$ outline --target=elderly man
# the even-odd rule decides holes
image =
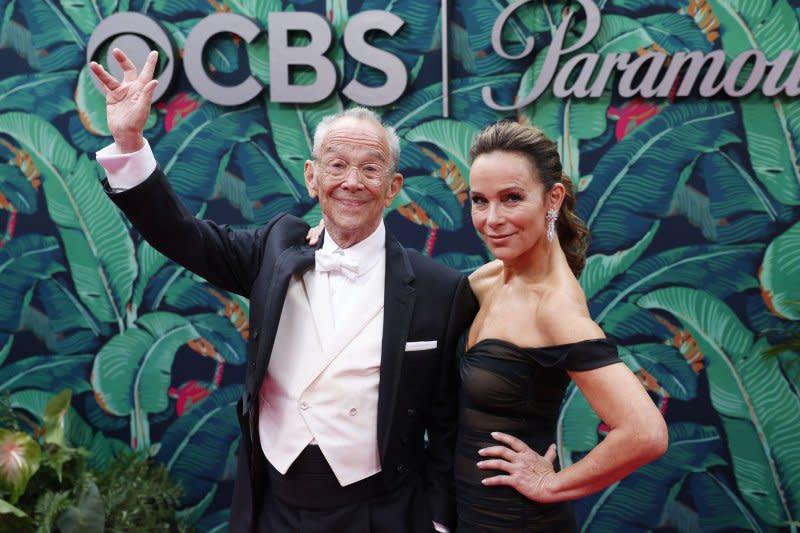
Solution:
[[[119,81],[94,62],[89,66],[105,87],[108,125],[115,143],[97,153],[97,160],[107,170],[106,191],[148,242],[173,260],[217,286],[250,298],[250,325],[244,393],[237,410],[242,431],[230,525],[231,531],[399,532],[445,530],[454,523],[452,463],[456,421],[456,341],[472,319],[477,305],[464,276],[402,246],[385,230],[382,215],[402,187],[402,177],[397,171],[400,140],[367,109],[353,109],[323,120],[315,133],[312,160],[305,162],[304,175],[309,195],[319,199],[326,229],[317,251],[303,242],[309,225],[293,216],[281,215],[256,230],[237,230],[195,218],[186,211],[158,166],[142,133],[157,81],[152,79],[157,55],[152,51],[140,73],[119,49],[112,52],[125,73]]]

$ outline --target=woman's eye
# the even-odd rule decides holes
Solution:
[[[522,196],[518,194],[510,194],[505,197],[506,201],[513,202],[518,202],[522,200]]]
[[[471,201],[473,204],[481,204],[485,203],[485,200],[483,198],[479,197],[473,197],[472,196]]]

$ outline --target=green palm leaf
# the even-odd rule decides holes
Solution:
[[[35,297],[42,311],[28,307],[24,318],[26,327],[43,340],[50,350],[60,353],[72,353],[93,351],[99,347],[100,342],[110,335],[112,329],[108,323],[99,322],[88,308],[83,304],[65,279],[60,276],[38,282],[35,292]]]
[[[603,16],[600,30],[594,40],[597,44],[596,51],[602,55],[613,53],[635,52],[641,48],[649,48],[655,43],[665,50],[667,54],[671,55],[679,51],[684,52],[697,51],[708,52],[711,48],[711,44],[707,39],[701,28],[690,17],[676,13],[667,13],[647,17],[635,18],[607,14]]]
[[[675,248],[647,258],[636,263],[617,281],[613,282],[606,290],[598,294],[591,303],[592,314],[597,322],[603,322],[611,311],[622,302],[629,301],[633,295],[643,294],[656,288],[671,285],[689,286],[699,288],[721,297],[755,287],[755,279],[743,265],[750,263],[753,271],[764,246],[757,245],[699,246]]]
[[[759,179],[775,197],[789,205],[800,205],[800,143],[800,106],[795,102],[777,98],[768,98],[757,92],[739,99],[751,163]],[[778,0],[767,13],[769,3],[762,0],[746,8],[742,2],[730,0],[708,0],[723,29],[721,36],[723,48],[728,57],[732,58],[749,49],[760,49],[770,61],[782,50],[800,50],[800,29],[796,15],[786,0]],[[742,8],[749,9],[748,16],[743,18],[737,11]]]
[[[55,238],[29,234],[20,237],[11,241],[0,250],[0,330],[13,333],[19,329],[22,315],[30,300],[33,288],[38,281],[46,279],[56,273],[64,270],[61,253]]]
[[[132,446],[137,449],[148,449],[150,442],[148,415],[164,411],[169,406],[167,393],[171,380],[171,368],[177,349],[190,340],[198,338],[199,334],[187,320],[172,313],[157,312],[140,317],[137,328],[132,328],[112,338],[97,354],[92,371],[91,383],[98,403],[108,412],[117,416],[131,416],[131,426]]]
[[[186,414],[171,424],[164,435],[159,452],[156,458],[167,467],[172,478],[181,482],[184,488],[184,502],[195,503],[202,499],[204,495],[215,488],[217,483],[225,479],[226,473],[227,459],[231,454],[240,434],[240,430],[235,412],[237,402],[241,394],[241,386],[231,386],[217,390],[195,406]]]
[[[689,474],[685,483],[692,495],[697,510],[698,520],[697,526],[699,530],[704,532],[745,531],[765,531],[766,529],[737,493],[732,485],[721,473],[709,470]]]
[[[95,27],[104,19],[116,12],[123,12],[128,10],[129,0],[94,0],[90,3],[83,0],[61,0],[60,4],[64,12],[80,31],[87,35],[91,34]]]
[[[783,205],[768,192],[764,191],[756,176],[742,160],[738,151],[722,150],[705,154],[698,159],[695,171],[702,178],[708,197],[706,212],[714,222],[714,226],[704,233],[709,239],[723,243],[741,241],[751,242],[761,240],[774,233],[776,223],[792,219],[791,209]]]
[[[16,110],[34,113],[46,120],[50,120],[75,108],[71,95],[77,71],[69,70],[59,72],[31,74],[24,74],[8,77],[0,82],[0,111]]]
[[[311,158],[314,132],[317,125],[323,116],[341,111],[342,106],[338,98],[329,98],[323,102],[315,104],[310,107],[276,103],[268,101],[266,105],[272,136],[272,140],[280,161],[290,176],[294,176],[298,179],[303,176],[303,169],[305,161]]]
[[[800,277],[800,223],[797,223],[775,239],[767,248],[759,274],[763,296],[772,311],[782,317],[791,320],[800,320],[800,289],[798,281]]]
[[[451,82],[449,88],[450,117],[461,122],[467,122],[477,127],[481,127],[498,119],[500,115],[483,104],[481,91],[484,86],[492,87],[493,91],[514,92],[519,81],[519,74],[503,74],[495,76],[455,78]],[[434,83],[406,95],[395,103],[383,114],[382,119],[388,124],[394,127],[402,135],[409,129],[423,123],[442,116],[442,83]],[[402,157],[405,161],[405,149]]]
[[[642,344],[635,344],[619,347],[620,357],[632,371],[636,372],[642,369],[646,371],[656,379],[661,388],[660,395],[684,401],[688,401],[695,398],[697,390],[697,376],[692,369],[690,364],[674,346],[663,344],[646,343]]]
[[[67,388],[71,389],[75,395],[90,390],[88,379],[93,358],[92,354],[81,355],[30,356],[0,368],[0,391],[6,391],[13,392],[30,389],[48,390],[52,391]]]
[[[760,357],[760,343],[755,343],[752,335],[724,302],[701,291],[676,287],[657,290],[639,299],[638,303],[641,307],[666,311],[690,331],[706,361],[712,404],[721,417],[739,489],[750,506],[762,520],[771,525],[782,526],[799,519],[800,502],[792,497],[800,491],[800,449],[795,445],[796,437],[795,428],[800,426],[800,400],[774,358]]]
[[[37,2],[20,2],[19,6],[30,30],[33,42],[39,51],[39,64],[42,70],[49,72],[71,68],[79,68],[85,61],[84,54],[88,38],[87,33],[79,28],[60,8],[54,0],[44,0]]]
[[[245,362],[246,346],[245,340],[240,333],[226,317],[211,313],[202,313],[187,317],[197,332],[211,344],[216,352],[214,358],[233,365],[240,365]]]
[[[658,460],[642,467],[632,474],[595,495],[585,498],[576,504],[576,513],[582,525],[581,531],[623,531],[654,528],[658,526],[666,506],[674,500],[685,480],[693,472],[704,472],[725,464],[721,456],[723,452],[723,440],[713,426],[703,426],[692,423],[676,423],[669,426],[670,449]]]
[[[307,192],[302,171],[298,174],[293,174],[282,165],[280,158],[267,143],[260,139],[238,145],[235,149],[233,158],[237,161],[244,179],[249,206],[253,214],[253,221],[257,224],[264,224],[281,212],[287,212],[300,216],[310,208],[312,201]]]
[[[446,231],[455,231],[463,227],[463,207],[444,180],[433,176],[413,176],[405,179],[403,184],[402,193],[406,195],[408,199],[417,203],[438,227]]]
[[[475,136],[478,132],[478,128],[470,124],[448,119],[441,119],[430,121],[419,125],[406,132],[405,137],[410,142],[433,144],[443,152],[453,161],[463,177],[467,179],[470,164],[469,157],[469,149]]]
[[[78,295],[100,321],[115,322],[121,330],[124,326],[125,307],[130,298],[136,267],[133,255],[133,246],[125,226],[117,210],[107,198],[98,183],[99,167],[84,155],[79,157],[54,126],[34,115],[8,113],[0,116],[0,131],[15,138],[29,154],[42,176],[43,188],[51,218],[58,228]]]
[[[262,111],[256,106],[226,109],[206,102],[163,137],[154,149],[154,154],[176,190],[192,212],[198,212],[202,203],[212,198],[219,176],[224,173],[227,160],[225,156],[232,148],[232,144],[244,142],[257,135],[266,131],[261,124],[263,117]],[[199,174],[196,169],[204,169]]]
[[[607,151],[594,169],[592,181],[582,193],[577,211],[592,231],[591,250],[607,253],[634,244],[646,234],[655,219],[667,213],[676,190],[689,175],[682,171],[700,154],[736,140],[728,131],[736,125],[735,111],[728,104],[674,104],[640,126],[623,140]]]
[[[22,214],[32,214],[36,212],[38,205],[37,192],[31,183],[20,171],[18,167],[10,165],[0,165],[0,197],[4,197],[13,209]]]
[[[160,269],[170,261],[165,256],[156,250],[147,242],[143,240],[139,243],[136,254],[138,266],[138,276],[136,280],[131,301],[132,308],[131,312],[135,316],[142,303],[142,299],[148,284]]]
[[[651,228],[640,241],[630,248],[625,250],[620,250],[609,255],[601,254],[596,254],[589,257],[579,280],[587,299],[590,300],[613,279],[620,274],[627,271],[630,266],[635,263],[649,246],[658,230],[661,221],[656,221]]]

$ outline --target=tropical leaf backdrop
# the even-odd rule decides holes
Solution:
[[[516,54],[532,34],[537,55],[516,62],[501,58],[490,45],[492,23],[511,0],[454,0],[444,21],[437,2],[402,0],[131,0],[90,2],[2,0],[0,25],[0,393],[9,393],[13,406],[40,424],[47,401],[66,386],[74,392],[67,431],[72,443],[92,450],[90,461],[100,467],[127,447],[154,456],[185,488],[181,514],[201,532],[225,529],[239,435],[233,412],[243,379],[243,354],[248,332],[248,301],[210,286],[165,258],[140,239],[101,191],[93,152],[109,143],[103,100],[89,78],[85,57],[88,38],[99,22],[115,12],[138,11],[164,23],[179,50],[196,21],[216,11],[242,14],[266,28],[270,11],[312,11],[328,18],[337,37],[328,55],[345,81],[382,84],[380,73],[349,58],[340,41],[349,17],[365,9],[387,9],[406,22],[395,38],[376,35],[373,43],[401,58],[409,73],[409,89],[395,104],[376,109],[401,135],[406,186],[387,214],[387,225],[406,245],[467,273],[491,258],[469,222],[468,147],[478,129],[500,117],[538,125],[557,142],[568,173],[579,190],[579,211],[594,235],[582,281],[594,319],[620,344],[620,353],[659,406],[670,427],[670,447],[665,456],[605,490],[575,503],[583,531],[798,531],[800,521],[800,354],[781,347],[800,332],[800,100],[754,94],[740,98],[621,98],[612,78],[601,98],[556,98],[549,92],[517,112],[494,112],[482,102],[481,88],[491,87],[496,101],[510,102],[529,93],[559,22],[580,4],[566,0],[534,0],[515,12],[502,35],[505,50]],[[269,102],[268,89],[245,105],[224,108],[202,99],[177,68],[177,82],[154,109],[146,134],[178,193],[196,214],[243,226],[263,224],[278,212],[290,212],[316,223],[320,209],[306,194],[301,172],[314,127],[324,115],[353,105],[337,92],[318,104],[286,105]],[[729,60],[743,51],[758,48],[772,61],[785,49],[800,53],[799,0],[596,0],[602,15],[601,31],[585,50],[599,54],[722,50]],[[569,389],[559,420],[557,440],[563,466],[579,459],[608,432],[575,387]],[[250,73],[269,85],[268,45],[264,35],[249,44],[230,36],[217,37],[206,51],[207,70],[224,80]],[[450,38],[449,116],[443,115],[440,28],[448,23]],[[568,29],[568,43],[583,32],[580,14]]]

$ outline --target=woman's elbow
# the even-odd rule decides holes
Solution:
[[[640,452],[644,463],[648,463],[657,459],[663,455],[667,450],[669,445],[668,431],[667,426],[663,418],[660,413],[655,417],[649,421],[639,434]]]

